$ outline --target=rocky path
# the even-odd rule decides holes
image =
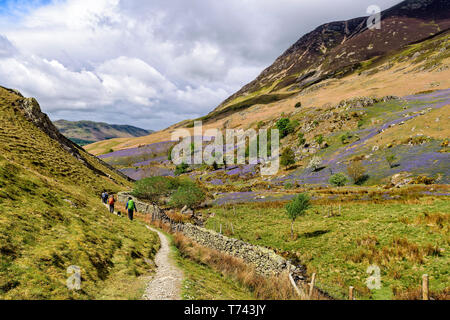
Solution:
[[[170,258],[170,248],[169,241],[163,233],[151,227],[145,226],[150,230],[158,234],[161,245],[160,249],[156,255],[155,262],[157,269],[155,276],[150,279],[142,299],[145,300],[181,300],[181,287],[183,276],[182,271],[176,266],[174,261]],[[108,205],[105,206],[109,209]],[[113,213],[117,215],[117,212]]]
[[[180,300],[181,298],[180,290],[183,277],[182,271],[176,266],[170,256],[170,250],[169,241],[163,233],[151,227],[147,226],[148,229],[158,234],[161,243],[161,247],[155,258],[155,262],[157,266],[157,271],[154,277],[150,281],[143,296],[143,300]]]

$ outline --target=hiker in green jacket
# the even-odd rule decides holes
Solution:
[[[135,211],[137,212],[135,203],[131,197],[130,196],[126,205],[126,209],[128,210],[128,217],[132,222],[133,218],[133,215]]]

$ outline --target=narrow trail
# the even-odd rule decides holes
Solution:
[[[176,266],[174,261],[170,257],[171,250],[170,249],[169,241],[163,233],[147,225],[146,228],[158,234],[161,246],[155,257],[155,263],[157,267],[156,274],[150,279],[142,299],[145,300],[181,300],[181,288],[183,277],[182,271]],[[108,209],[109,211],[109,206],[105,204]],[[113,213],[117,215],[117,211]]]
[[[174,263],[170,256],[170,248],[168,239],[163,233],[151,227],[147,226],[148,229],[158,234],[161,243],[161,247],[155,258],[155,262],[157,266],[157,271],[155,275],[149,283],[143,296],[143,300],[181,300],[181,285],[183,277],[182,272]]]

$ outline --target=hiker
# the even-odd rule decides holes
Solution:
[[[135,211],[137,212],[135,204],[132,198],[130,196],[126,205],[126,209],[128,210],[128,217],[132,222],[133,218],[133,215]]]
[[[102,194],[102,202],[105,204],[107,204],[109,196],[107,192],[105,190]]]
[[[115,202],[114,195],[111,195],[108,201],[110,213],[114,213],[114,206]]]

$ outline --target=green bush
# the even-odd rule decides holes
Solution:
[[[306,140],[304,136],[304,133],[300,132],[298,135],[298,138],[299,146],[303,146],[306,142]]]
[[[290,148],[285,148],[287,149],[284,149],[281,155],[280,163],[281,165],[286,167],[295,163],[295,155],[294,151]]]
[[[186,173],[188,168],[189,168],[189,164],[188,166],[187,164],[183,162],[183,163],[177,166],[176,165],[175,175],[180,175]]]
[[[334,186],[339,187],[344,186],[348,181],[348,179],[346,175],[342,173],[338,173],[333,175],[332,175],[329,180],[329,183]]]
[[[323,135],[319,135],[315,137],[315,139],[316,143],[320,145],[324,142],[324,138]]]
[[[172,152],[175,146],[176,145],[174,145],[170,147],[168,151],[168,160],[171,161],[172,161]]]
[[[341,139],[342,144],[346,144],[350,142],[347,140],[349,140],[354,136],[350,133],[348,132],[340,136],[340,141]]]
[[[181,185],[178,179],[170,177],[151,177],[149,178],[145,178],[136,182],[133,189],[132,195],[140,199],[147,200],[153,203],[158,203],[162,197],[168,196]]]
[[[288,133],[288,126],[290,122],[291,121],[287,118],[283,118],[279,120],[278,120],[276,124],[276,126],[280,133],[280,138],[284,138]]]
[[[397,157],[393,154],[387,154],[385,158],[388,163],[391,169],[392,168],[394,167],[394,163],[397,159]]]
[[[366,173],[366,171],[362,163],[362,161],[353,161],[348,165],[347,170],[348,174],[353,180],[356,185],[360,185],[364,183],[369,177]]]
[[[307,209],[310,208],[311,204],[309,197],[307,194],[298,194],[291,202],[286,205],[286,211],[288,216],[291,221],[291,237],[293,238],[294,235],[293,228],[294,223],[298,216],[304,215]]]
[[[201,204],[205,199],[205,194],[201,188],[194,182],[189,180],[184,180],[181,184],[177,190],[177,191],[172,194],[170,202],[170,205],[179,208],[186,206],[193,208]]]

